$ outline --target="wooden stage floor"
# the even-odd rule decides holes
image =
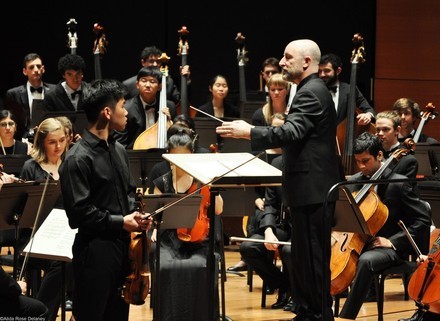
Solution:
[[[226,309],[226,314],[229,319],[235,321],[290,321],[295,315],[291,312],[287,312],[280,310],[274,310],[269,307],[276,301],[276,294],[271,295],[267,295],[266,308],[260,308],[262,283],[260,278],[256,275],[253,276],[253,292],[249,292],[247,284],[247,278],[228,273],[225,285]],[[412,300],[406,301],[404,300],[402,283],[401,278],[391,278],[386,280],[385,287],[384,321],[396,321],[401,318],[406,318],[411,316],[415,310],[415,306]],[[149,296],[146,302],[143,306],[131,306],[129,321],[152,321],[153,310],[150,307]],[[364,303],[357,319],[363,321],[377,321],[377,311],[376,302]],[[240,254],[236,251],[226,249],[225,255],[226,259],[226,267],[233,265],[239,260]],[[69,311],[66,316],[66,320],[70,319]],[[339,321],[346,320],[341,318],[335,318]],[[59,315],[56,321],[62,321]],[[341,299],[341,307],[345,300]]]

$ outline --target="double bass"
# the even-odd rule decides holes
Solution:
[[[70,53],[72,54],[76,54],[77,45],[78,43],[78,39],[76,30],[77,24],[76,20],[73,18],[71,18],[66,24],[68,27],[68,39],[67,43],[69,48],[70,48]]]
[[[365,244],[370,240],[370,235],[350,232],[332,232],[332,241],[330,267],[331,271],[331,294],[336,295],[341,293],[350,285],[354,278],[356,272],[357,262]],[[355,202],[358,206],[368,226],[371,236],[374,236],[385,224],[388,217],[388,209],[381,201],[379,197],[372,188],[374,184],[370,183],[363,186],[357,193],[353,193]],[[408,139],[404,142],[407,148],[401,148],[395,151],[374,174],[370,180],[376,180],[380,178],[386,169],[395,160],[399,160],[404,156],[414,151],[415,145],[412,139]]]
[[[167,120],[167,116],[163,111],[166,107],[167,101],[166,84],[166,80],[168,76],[168,62],[170,58],[164,51],[158,60],[162,63],[160,69],[162,73],[159,107],[158,119],[156,123],[141,133],[136,139],[133,146],[133,150],[143,150],[155,148],[164,149],[167,147],[167,131],[170,126],[172,122]]]
[[[182,75],[181,78],[180,99],[180,103],[178,107],[177,113],[185,115],[187,118],[189,115],[188,88],[188,82],[187,75]],[[178,32],[180,36],[178,47],[178,53],[181,57],[181,67],[183,68],[187,63],[189,48],[187,37],[189,32],[186,26],[182,26],[182,27]],[[196,114],[194,111],[192,117]]]
[[[248,61],[247,54],[247,52],[245,48],[245,38],[241,32],[239,32],[236,37],[235,40],[238,45],[237,52],[237,58],[239,70],[239,99],[240,103],[243,102],[247,101],[246,89],[245,74],[245,67]]]
[[[106,53],[108,42],[105,35],[103,26],[98,23],[95,23],[93,27],[93,31],[95,35],[94,46],[93,48],[95,73],[95,79],[102,79],[101,62],[102,57]]]
[[[337,142],[338,154],[341,156],[344,169],[346,175],[351,175],[355,170],[355,165],[353,151],[353,143],[355,138],[361,133],[367,130],[374,134],[374,128],[371,129],[372,124],[365,126],[360,126],[356,124],[356,117],[359,112],[358,108],[356,106],[356,95],[357,85],[356,87],[357,72],[359,65],[365,62],[365,55],[364,40],[361,34],[357,33],[353,37],[354,50],[352,51],[351,62],[350,89],[347,110],[347,115],[343,122],[340,123],[337,128]]]

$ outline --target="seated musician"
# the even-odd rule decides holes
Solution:
[[[113,136],[123,145],[128,149],[132,149],[137,137],[146,130],[153,126],[157,121],[159,117],[159,112],[163,112],[167,115],[168,120],[172,120],[176,115],[176,108],[174,102],[166,99],[164,110],[160,111],[160,99],[159,94],[162,89],[162,73],[158,67],[152,66],[142,68],[138,71],[136,84],[139,94],[129,99],[125,102],[125,108],[128,112],[127,119],[127,124],[124,131],[114,131]]]
[[[421,251],[426,252],[428,248],[431,220],[424,205],[413,190],[413,185],[405,182],[377,185],[377,193],[380,199],[387,207],[389,211],[388,217],[385,223],[379,230],[363,247],[361,255],[358,259],[356,273],[346,300],[340,315],[341,318],[356,319],[360,309],[368,293],[375,272],[400,263],[411,255],[415,254],[409,241],[398,225],[398,220],[402,220],[407,227]],[[382,167],[383,153],[380,141],[377,136],[364,132],[355,140],[353,151],[356,163],[361,171],[349,177],[349,180],[363,180],[368,179]],[[387,168],[383,172],[382,179],[401,179],[406,177],[392,172]],[[349,185],[353,192],[358,190],[363,186]]]
[[[437,321],[440,317],[438,313],[431,312],[428,306],[428,311],[416,302],[416,304],[418,308],[414,314],[411,316],[412,317],[399,319],[398,321]],[[429,254],[434,254],[439,251],[440,238],[440,234],[434,242]],[[418,257],[417,261],[419,264],[419,266],[425,261],[428,259],[429,255],[423,255],[423,254]],[[436,284],[433,286],[438,286],[435,282],[431,284]],[[438,264],[438,262],[434,263]]]
[[[263,280],[271,289],[278,289],[278,297],[276,302],[270,308],[277,309],[284,308],[288,303],[290,296],[289,275],[284,262],[282,272],[274,263],[274,259],[275,251],[279,248],[279,244],[252,242],[242,242],[240,246],[240,252],[243,259]],[[255,217],[257,228],[254,234],[250,235],[250,239],[255,239],[273,241],[289,241],[291,230],[289,223],[289,218],[284,217],[286,213],[283,211],[281,186],[265,188],[264,207],[263,211],[257,210]],[[282,156],[278,156],[271,163],[274,167],[282,169]]]
[[[393,110],[395,110],[401,117],[401,123],[402,128],[399,134],[399,141],[403,142],[407,138],[413,138],[417,130],[415,126],[417,119],[421,117],[421,111],[418,103],[409,98],[400,98],[396,100],[393,106]],[[440,144],[438,140],[423,133],[421,133],[417,142],[431,144]]]
[[[393,153],[393,152],[402,147],[402,143],[398,139],[401,128],[401,119],[399,114],[395,111],[382,111],[376,115],[376,134],[380,139],[384,152],[383,156],[385,160],[389,158]],[[416,178],[418,171],[418,160],[412,155],[407,155],[398,162],[392,171],[410,178]]]
[[[156,321],[204,321],[208,319],[209,303],[209,286],[207,270],[207,258],[209,246],[208,237],[199,240],[187,241],[176,229],[160,230],[160,283],[157,288],[159,293],[152,293],[160,303],[159,316]],[[154,194],[172,193],[181,194],[186,194],[201,187],[200,193],[204,196],[201,206],[206,208],[210,206],[205,200],[210,198],[209,186],[202,187],[201,183],[173,164],[170,171],[154,180],[155,187]],[[194,139],[186,133],[180,131],[168,138],[168,153],[181,153],[192,154],[194,149]],[[223,210],[223,200],[219,194],[215,199],[215,212],[218,216]],[[156,228],[151,235],[151,242],[157,242]],[[203,214],[201,209],[199,215]]]

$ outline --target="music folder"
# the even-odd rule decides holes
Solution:
[[[165,206],[170,206],[162,211],[160,227],[161,230],[166,229],[191,228],[193,227],[198,216],[202,199],[202,195],[198,194],[194,194],[185,198],[183,195],[175,194],[167,194],[156,195],[154,194],[148,194],[143,196],[144,204],[144,212],[151,213]],[[175,205],[170,205],[172,203]]]

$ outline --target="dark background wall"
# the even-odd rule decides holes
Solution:
[[[67,46],[67,21],[71,18],[76,18],[79,40],[77,53],[85,59],[88,67],[84,79],[90,81],[94,78],[93,57],[93,23],[98,22],[103,25],[109,42],[106,53],[101,62],[103,76],[123,80],[137,73],[140,67],[139,54],[146,45],[156,45],[170,56],[170,75],[179,83],[178,67],[181,61],[177,53],[179,35],[177,31],[185,24],[190,32],[188,36],[192,83],[190,91],[191,105],[198,106],[206,101],[209,80],[219,72],[229,79],[231,92],[238,90],[238,68],[235,38],[238,31],[245,35],[249,61],[246,67],[246,90],[257,90],[259,86],[259,73],[262,61],[269,56],[282,57],[286,43],[299,38],[311,38],[320,45],[322,53],[333,52],[341,56],[345,64],[342,79],[349,82],[351,52],[353,48],[352,37],[357,31],[365,37],[366,61],[358,71],[358,84],[366,96],[370,98],[370,81],[373,77],[375,33],[375,1],[354,2],[349,0],[336,1],[310,0],[306,2],[292,1],[260,5],[253,1],[226,1],[216,2],[162,0],[158,1],[118,1],[116,6],[108,0],[67,2],[42,0],[31,4],[11,3],[12,10],[3,12],[13,24],[7,24],[3,18],[0,24],[2,39],[2,60],[4,64],[1,73],[0,93],[2,97],[8,88],[22,84],[25,79],[21,72],[23,56],[31,51],[42,55],[46,68],[45,81],[56,83],[61,79],[57,71],[57,59],[71,50]]]

